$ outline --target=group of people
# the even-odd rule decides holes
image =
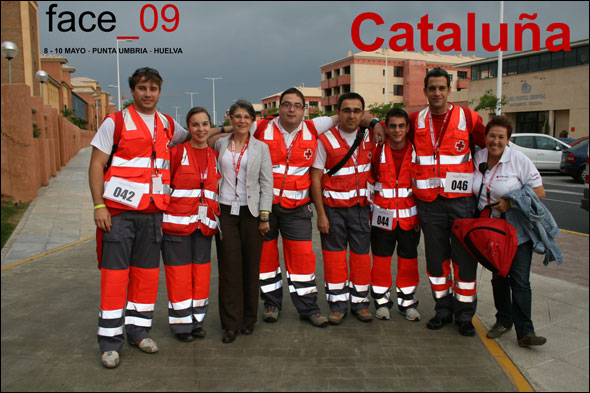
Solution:
[[[539,173],[525,156],[505,146],[513,129],[504,117],[495,118],[485,128],[478,113],[449,103],[450,76],[440,68],[427,72],[424,90],[429,106],[409,116],[403,109],[390,109],[383,123],[366,115],[364,98],[356,93],[341,94],[335,116],[303,120],[305,97],[295,87],[282,92],[278,117],[258,120],[251,102],[239,100],[229,108],[231,127],[211,127],[210,116],[204,108],[191,108],[186,117],[187,131],[170,117],[156,111],[163,81],[158,71],[148,67],[137,70],[128,80],[134,102],[128,108],[106,117],[94,139],[89,173],[97,235],[97,250],[101,279],[98,339],[103,367],[117,368],[126,333],[128,343],[149,354],[159,351],[156,342],[149,337],[158,287],[160,252],[165,266],[170,330],[184,343],[206,335],[203,324],[209,303],[212,240],[215,235],[219,275],[219,309],[224,343],[232,343],[238,334],[251,335],[257,320],[259,295],[264,302],[264,322],[277,322],[283,305],[283,280],[277,239],[281,234],[289,293],[300,318],[317,327],[340,324],[350,310],[361,322],[371,322],[370,302],[373,298],[378,319],[390,320],[392,280],[391,259],[397,245],[397,274],[395,286],[398,310],[409,322],[421,319],[415,294],[419,279],[417,252],[421,227],[425,243],[427,272],[436,306],[427,328],[437,330],[454,319],[461,335],[475,335],[472,319],[476,308],[476,262],[451,233],[453,219],[474,217],[477,206],[472,192],[483,183],[487,191],[478,204],[491,205],[498,216],[511,208],[511,201],[502,198],[506,192],[529,185],[540,199],[545,195]],[[499,314],[487,337],[496,338],[515,325],[520,346],[544,344],[544,338],[536,336],[531,322],[529,273],[532,249],[530,241],[519,246],[509,278],[493,277],[494,297]],[[317,303],[316,260],[312,247],[312,201],[315,206],[321,239],[326,297],[331,313],[323,316]],[[485,148],[477,153],[474,164],[487,160],[488,172],[475,172],[471,153],[474,143]]]

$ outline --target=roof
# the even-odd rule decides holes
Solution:
[[[325,67],[342,61],[349,58],[372,58],[385,59],[385,55],[387,51],[388,60],[392,61],[409,60],[421,60],[430,63],[455,65],[466,61],[467,60],[475,60],[479,59],[473,54],[470,56],[466,56],[462,54],[452,55],[442,54],[438,52],[434,53],[426,52],[412,52],[404,51],[400,52],[389,49],[379,49],[381,50],[370,52],[360,52],[353,54],[349,51],[348,56],[323,65],[320,67]]]
[[[321,92],[321,88],[319,87],[313,87],[293,86],[296,88],[306,97],[321,97],[322,93]],[[274,97],[280,97],[280,96],[284,91],[284,90],[262,98],[262,100]]]
[[[63,64],[64,64],[68,62],[68,59],[64,57],[56,55],[40,55],[41,61],[55,62],[59,62]]]

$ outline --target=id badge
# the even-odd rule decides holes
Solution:
[[[205,204],[200,204],[198,210],[198,218],[200,221],[204,221],[207,217],[208,206]]]
[[[394,218],[394,212],[390,210],[382,209],[376,206],[374,207],[371,225],[375,227],[389,230],[393,230],[392,229]]]
[[[433,188],[441,186],[440,185],[440,178],[436,177],[434,178],[429,178],[429,188]]]
[[[376,182],[374,186],[374,191],[379,192],[381,192],[383,189],[383,184],[380,182]]]
[[[444,191],[448,193],[472,194],[473,178],[473,173],[459,173],[449,172],[446,176],[445,186]]]
[[[143,184],[131,182],[121,178],[115,177],[111,177],[104,192],[103,197],[104,198],[135,208],[137,208],[143,195],[145,188]]]
[[[367,198],[370,203],[373,203],[376,189],[375,185],[371,184],[372,183],[367,182]],[[376,183],[379,184],[381,183]]]
[[[163,192],[163,186],[162,179],[161,175],[153,175],[152,178],[152,183],[153,187],[152,188],[152,192],[155,194],[162,194]]]
[[[234,199],[236,200],[232,201],[231,208],[231,215],[234,215],[239,216],[240,212],[240,203],[239,199]]]

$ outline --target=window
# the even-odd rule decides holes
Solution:
[[[397,77],[403,77],[403,66],[395,66],[394,69],[394,76]]]
[[[489,65],[487,64],[482,64],[480,69],[480,73],[481,79],[485,79],[489,78]]]
[[[539,62],[540,56],[538,55],[534,55],[529,57],[529,71],[531,72],[535,72],[539,70]]]
[[[342,86],[343,90],[343,93],[349,93],[351,91],[350,88],[350,84],[346,84]]]
[[[383,76],[385,76],[385,68],[383,71]]]
[[[467,79],[468,75],[468,72],[466,71],[458,71],[457,73],[458,79]]]
[[[578,65],[587,64],[589,63],[589,46],[578,47],[576,52],[577,54],[577,63]]]
[[[403,96],[403,85],[394,85],[394,95],[397,96]]]
[[[534,138],[533,136],[519,136],[513,135],[511,139],[512,142],[521,147],[535,149]]]
[[[539,136],[538,136],[536,140],[537,146],[538,149],[555,151],[557,146],[557,142],[547,137]]]
[[[473,80],[477,80],[481,79],[480,75],[480,66],[472,66],[471,73],[471,79]]]
[[[551,53],[544,53],[540,55],[540,63],[539,70],[547,70],[551,68]]]
[[[331,90],[329,87],[328,89],[324,89],[324,97],[330,97],[331,95]]]
[[[510,60],[505,60],[503,66],[503,74],[506,75],[513,75],[517,73],[517,59],[508,59]]]
[[[517,59],[517,73],[521,74],[522,73],[528,73],[529,71],[529,58],[527,57],[521,57]]]
[[[346,66],[345,68],[344,66],[344,73],[345,75],[349,75],[351,72],[350,66]]]
[[[336,77],[340,76],[340,70],[338,69],[336,69],[333,71],[334,77]]]
[[[309,107],[313,107],[311,108],[317,107],[319,106],[319,102],[315,101],[310,101],[309,103]]]
[[[329,71],[325,73],[326,79],[331,79],[332,77],[332,73],[333,72]]]
[[[575,66],[576,64],[576,49],[572,49],[571,51],[567,52],[563,52],[563,65],[564,67],[568,67]]]
[[[563,51],[559,51],[557,52],[552,52],[551,55],[551,68],[559,68],[563,67]]]

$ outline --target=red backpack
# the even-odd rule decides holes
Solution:
[[[485,267],[493,273],[505,278],[508,274],[517,249],[517,233],[515,228],[504,219],[483,217],[488,209],[484,209],[482,217],[470,219],[458,219],[453,222],[452,231],[467,251]]]

